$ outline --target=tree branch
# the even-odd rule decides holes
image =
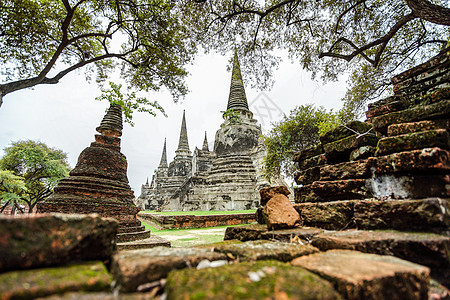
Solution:
[[[414,15],[419,18],[427,21],[433,23],[441,25],[450,25],[450,9],[442,6],[436,5],[426,0],[406,0],[406,4],[412,11]]]

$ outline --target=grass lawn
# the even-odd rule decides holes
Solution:
[[[255,208],[250,210],[246,210],[226,211],[189,211],[169,212],[157,212],[153,210],[151,211],[142,211],[140,212],[146,213],[150,213],[164,215],[194,215],[198,216],[207,215],[214,215],[229,214],[250,213],[254,213],[256,212]]]
[[[225,231],[227,227],[236,226],[244,226],[240,225],[222,226],[205,228],[187,229],[165,229],[161,230],[156,228],[150,221],[141,219],[142,223],[147,229],[151,230],[152,234],[168,239],[171,243],[173,247],[188,247],[219,242],[223,240]]]

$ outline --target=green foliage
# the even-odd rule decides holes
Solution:
[[[5,170],[0,170],[0,203],[4,203],[12,201],[20,202],[21,200],[20,195],[27,191],[26,184],[25,186],[24,178],[14,175],[13,171]]]
[[[312,104],[298,106],[290,111],[290,116],[284,116],[282,120],[274,124],[274,127],[263,137],[267,152],[264,162],[264,167],[267,177],[278,176],[282,173],[291,179],[296,168],[292,160],[294,154],[304,148],[317,144],[319,141],[319,135],[339,125],[344,121],[348,120],[350,116],[343,112],[334,113],[332,110],[328,111],[322,107],[316,107]]]
[[[1,177],[5,179],[6,185],[3,183],[4,191],[10,193],[7,197],[18,199],[27,203],[31,211],[37,203],[50,195],[59,180],[67,176],[70,169],[67,160],[67,155],[60,150],[49,147],[43,143],[29,140],[25,141],[12,142],[10,146],[4,149],[5,154],[0,160]]]
[[[113,82],[109,82],[110,89],[102,89],[102,95],[94,99],[99,101],[106,100],[112,104],[116,104],[121,106],[125,117],[125,122],[129,123],[132,126],[134,126],[132,119],[133,112],[145,112],[151,115],[156,116],[154,109],[160,111],[163,115],[167,117],[167,116],[164,110],[156,100],[152,102],[146,99],[147,98],[137,97],[135,91],[127,94],[123,94],[121,90],[122,84],[116,84]]]
[[[436,55],[448,42],[450,35],[450,27],[427,22],[411,14],[411,10],[405,1],[390,0],[386,1],[367,0],[359,1],[271,0],[267,1],[247,0],[212,0],[196,1],[198,5],[194,5],[188,0],[183,0],[186,18],[204,48],[208,51],[217,50],[223,53],[230,52],[237,47],[241,60],[241,66],[256,86],[264,88],[272,84],[271,74],[281,60],[275,50],[286,50],[299,65],[324,81],[335,80],[342,74],[350,74],[347,93],[344,99],[346,107],[362,110],[368,102],[389,94],[388,84],[391,77]],[[445,6],[446,0],[433,1],[437,5]]]
[[[130,86],[147,91],[166,87],[172,94],[175,101],[188,92],[183,80],[188,73],[183,67],[191,61],[196,50],[196,45],[191,39],[191,33],[181,20],[181,15],[174,1],[167,0],[87,1],[83,0],[67,1],[32,0],[1,0],[0,5],[0,48],[0,71],[5,83],[0,84],[0,105],[2,96],[15,91],[41,84],[55,84],[68,73],[80,68],[84,69],[88,80],[95,74],[97,82],[103,82],[113,70],[120,70],[122,76]]]
[[[224,111],[223,114],[224,119],[228,120],[231,124],[241,124],[242,122],[242,117],[240,113],[234,110],[230,109]]]

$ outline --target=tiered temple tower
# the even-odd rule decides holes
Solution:
[[[134,195],[128,183],[127,174],[127,159],[120,151],[120,137],[122,133],[122,108],[117,105],[111,105],[100,124],[96,129],[100,134],[95,134],[95,142],[81,152],[76,166],[70,173],[68,178],[62,179],[54,190],[54,194],[38,206],[38,213],[53,212],[84,214],[97,213],[104,217],[111,217],[117,219],[120,223],[119,229],[118,242],[126,242],[138,239],[150,238],[150,231],[145,230],[136,216],[140,209],[133,203]]]
[[[191,156],[187,140],[187,133],[184,112],[178,148],[173,162],[169,164],[168,176],[160,189],[155,185],[150,187],[143,184],[141,196],[137,200],[138,205],[147,209],[156,209],[177,211],[208,210],[237,210],[255,208],[259,206],[259,189],[270,185],[263,175],[261,165],[265,152],[260,136],[261,130],[249,109],[237,54],[236,52],[234,57],[230,89],[226,111],[223,115],[224,121],[220,128],[216,133],[213,152],[209,151],[206,134],[202,149],[195,148],[193,156]],[[160,207],[161,199],[164,199],[164,205]],[[274,179],[275,183],[281,179]],[[280,184],[285,184],[283,180]]]

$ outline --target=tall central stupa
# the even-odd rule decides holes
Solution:
[[[265,155],[265,149],[260,138],[261,129],[249,108],[247,100],[238,58],[235,50],[232,72],[230,90],[226,110],[223,115],[224,121],[216,132],[213,151],[209,151],[205,133],[205,141],[202,148],[195,148],[193,156],[191,156],[190,171],[183,169],[184,181],[178,180],[176,189],[173,183],[181,168],[175,168],[182,153],[185,160],[189,159],[190,152],[180,151],[181,144],[186,145],[188,150],[185,113],[183,113],[182,126],[179,145],[173,162],[169,166],[166,178],[159,175],[164,168],[160,165],[157,170],[151,184],[142,185],[141,194],[136,201],[137,205],[147,209],[157,209],[165,211],[228,210],[236,210],[253,209],[259,207],[259,189],[270,185],[263,175],[262,162]],[[286,184],[279,178],[270,180],[277,184]],[[182,166],[188,166],[187,162]],[[163,155],[166,151],[164,146]]]

